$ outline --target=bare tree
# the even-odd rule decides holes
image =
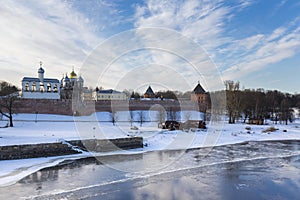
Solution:
[[[131,127],[132,127],[134,119],[134,113],[131,109],[129,112],[130,117],[129,115],[129,118]]]
[[[111,117],[111,121],[115,127],[115,124],[118,118],[117,113],[116,111],[112,111],[110,114]]]
[[[130,98],[133,99],[137,100],[141,98],[141,96],[138,92],[134,92],[134,90],[131,94]]]
[[[163,123],[165,120],[166,116],[166,112],[164,108],[163,107],[159,107],[158,113],[157,116],[159,123]]]
[[[171,121],[176,121],[177,119],[177,113],[171,106],[169,110],[167,113],[167,119]]]
[[[143,110],[140,110],[138,113],[138,117],[140,124],[141,127],[144,121],[145,123],[145,115]]]
[[[223,91],[218,91],[210,92],[211,106],[210,111],[212,115],[213,118],[211,120],[217,121],[222,120],[222,117],[223,115],[226,111],[226,91],[222,90]]]
[[[191,117],[191,112],[190,111],[186,111],[185,113],[185,117],[186,121],[189,121]]]
[[[241,114],[241,108],[242,110],[241,103],[241,91],[239,90],[240,84],[239,86],[239,82],[229,81],[225,81],[226,93],[227,101],[227,108],[229,116],[229,123],[235,123],[236,118]]]
[[[123,92],[126,96],[128,98],[130,98],[133,91],[134,90],[129,89],[128,91],[128,89],[124,89]]]
[[[280,120],[284,122],[285,122],[286,125],[288,125],[288,121],[292,121],[293,110],[291,108],[291,98],[289,94],[285,94],[285,98],[281,101],[280,108]]]
[[[9,120],[9,126],[12,127],[13,127],[13,115],[16,111],[16,107],[15,102],[16,101],[19,94],[18,95],[18,91],[17,87],[13,86],[12,85],[4,81],[0,83],[0,114],[3,116],[7,117]]]

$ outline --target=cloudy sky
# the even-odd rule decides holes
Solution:
[[[106,88],[116,88],[116,81],[120,87],[136,89],[163,80],[160,86],[169,84],[184,90],[190,86],[180,88],[181,83],[185,81],[194,86],[199,79],[208,88],[211,80],[205,70],[214,64],[220,80],[231,80],[240,81],[241,85],[247,88],[255,88],[276,89],[291,93],[300,92],[300,2],[295,0],[276,0],[272,1],[260,0],[177,0],[164,1],[160,0],[138,1],[130,0],[126,1],[76,0],[17,0],[13,1],[7,0],[0,3],[0,71],[0,79],[10,82],[20,87],[23,76],[36,77],[39,64],[42,60],[46,77],[61,79],[62,74],[70,72],[73,65],[77,72],[83,75],[89,71],[93,72],[98,70],[104,72],[92,78],[86,75],[85,80],[87,86],[101,85]],[[147,38],[159,36],[159,41],[167,47],[160,51],[147,50],[148,46],[153,44],[151,39],[146,40],[139,51],[133,50],[121,55],[116,55],[118,59],[111,62],[110,67],[99,66],[99,62],[91,59],[91,57],[101,59],[110,57],[103,52],[103,48],[108,49],[110,54],[117,54],[110,51],[111,47],[121,44],[131,46],[131,40],[123,35],[124,31],[146,28],[154,27],[176,32],[173,36],[166,35],[163,30],[161,34],[147,34]],[[190,77],[189,73],[194,74],[193,69],[185,64],[180,54],[173,54],[178,49],[185,48],[192,52],[182,41],[178,42],[177,33],[199,45],[203,51],[199,53],[202,67],[197,77]],[[134,81],[138,82],[137,78],[146,80],[133,88]],[[212,63],[207,64],[207,59],[202,59],[205,53]],[[93,62],[97,64],[89,69],[88,64]],[[157,71],[160,76],[151,77]],[[168,38],[167,42],[162,37]],[[164,88],[169,89],[169,85]]]

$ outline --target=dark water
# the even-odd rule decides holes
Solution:
[[[44,169],[25,178],[14,185],[8,187],[0,188],[0,199],[128,199],[254,199],[300,199],[300,141],[287,141],[283,142],[252,142],[216,147],[207,153],[207,149],[196,149],[180,151],[163,151],[132,155],[120,155],[97,158],[88,158],[75,161],[67,161],[56,167]]]

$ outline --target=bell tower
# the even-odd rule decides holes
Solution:
[[[45,72],[43,68],[42,67],[42,61],[40,61],[40,68],[38,70],[38,77],[40,80],[40,82],[44,82],[44,72]]]

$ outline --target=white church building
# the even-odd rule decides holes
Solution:
[[[22,89],[21,96],[22,98],[39,99],[60,99],[60,82],[58,79],[46,78],[44,76],[45,71],[42,67],[42,62],[40,62],[40,67],[38,70],[38,77],[24,77],[22,80]]]

